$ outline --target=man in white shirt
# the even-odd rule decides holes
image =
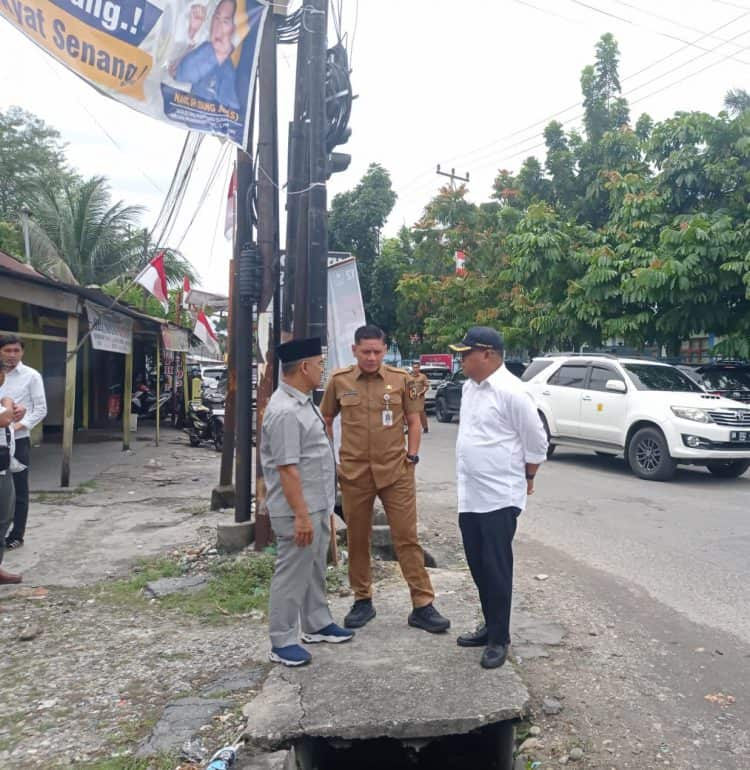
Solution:
[[[22,363],[24,352],[24,343],[18,335],[6,335],[0,338],[0,362],[5,370],[5,381],[0,387],[0,397],[10,397],[15,404],[14,421],[13,425],[15,432],[15,457],[26,468],[22,471],[12,474],[16,497],[13,523],[9,533],[0,532],[0,536],[5,536],[5,545],[9,550],[23,546],[28,513],[29,494],[30,432],[47,415],[47,407],[43,382],[40,374],[34,369]]]
[[[15,496],[11,471],[15,449],[12,429],[14,405],[10,398],[0,398],[0,532],[5,532],[12,518],[13,514]],[[20,583],[22,579],[20,575],[7,572],[0,567],[0,585]],[[2,564],[5,549],[4,538],[0,537],[0,566]],[[2,383],[3,375],[2,369],[0,369],[0,383]]]
[[[504,345],[502,335],[490,327],[472,327],[459,344],[449,346],[461,355],[463,370],[467,377],[462,393],[459,430],[456,449],[459,522],[467,561],[479,594],[485,623],[476,630],[458,637],[458,646],[485,648],[481,661],[483,668],[497,668],[505,663],[510,643],[510,618],[512,595],[513,563],[512,541],[515,534],[518,516],[526,505],[527,496],[534,492],[534,479],[539,466],[547,457],[547,436],[532,400],[519,379],[509,372],[503,364]]]

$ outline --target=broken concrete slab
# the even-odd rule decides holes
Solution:
[[[160,598],[177,593],[195,593],[203,589],[208,584],[208,578],[203,575],[193,575],[183,577],[163,578],[147,583],[143,590],[146,596],[152,598]]]
[[[346,645],[319,645],[312,648],[313,663],[301,669],[274,668],[258,697],[244,708],[248,719],[246,739],[265,750],[288,748],[305,736],[350,740],[386,737],[404,740],[466,733],[494,723],[523,718],[528,705],[528,692],[510,663],[500,669],[486,671],[479,666],[482,650],[457,647],[456,634],[476,626],[477,599],[475,589],[467,572],[432,571],[437,606],[454,624],[449,634],[432,635],[406,625],[410,602],[406,586],[401,582],[379,586],[374,601],[379,614]],[[344,605],[333,608],[336,613],[344,610]]]
[[[229,701],[217,699],[208,699],[193,697],[188,697],[167,704],[161,717],[148,738],[142,742],[137,751],[136,756],[143,758],[162,752],[168,752],[177,749],[204,725],[210,722],[212,717],[231,705]]]
[[[249,669],[239,668],[224,672],[202,689],[201,695],[208,696],[213,694],[235,692],[256,688],[263,680],[267,671],[267,667],[261,666]]]

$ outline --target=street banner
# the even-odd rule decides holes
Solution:
[[[355,258],[331,264],[328,268],[327,288],[328,294],[328,309],[327,332],[328,337],[327,372],[354,363],[352,348],[355,330],[366,323],[357,267]]]
[[[327,320],[327,341],[326,374],[355,362],[352,349],[355,330],[366,323],[356,261],[352,258],[329,264],[327,276],[328,305]],[[334,420],[333,431],[334,452],[338,463],[341,441],[340,415]]]
[[[40,47],[101,92],[144,114],[184,128],[223,136],[241,146],[246,146],[249,129],[251,96],[254,85],[261,34],[269,6],[262,0],[0,0],[0,14]]]
[[[161,330],[163,347],[168,351],[177,352],[189,352],[191,349],[189,334],[187,330],[172,326],[162,326]]]
[[[90,336],[92,347],[97,350],[128,354],[132,353],[132,338],[133,322],[131,318],[112,311],[86,300],[85,305],[88,321],[91,332]]]

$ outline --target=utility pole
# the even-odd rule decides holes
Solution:
[[[239,149],[237,155],[237,233],[235,245],[235,263],[237,268],[235,333],[236,393],[235,413],[236,417],[235,434],[236,448],[235,499],[235,523],[250,522],[252,499],[251,466],[252,448],[252,356],[254,340],[253,329],[253,316],[254,304],[259,298],[258,253],[257,246],[252,240],[252,197],[254,182],[251,154],[253,137],[251,130],[246,151]]]
[[[237,333],[235,325],[236,313],[237,282],[236,273],[236,261],[232,259],[229,266],[229,285],[227,331],[227,369],[228,373],[222,451],[220,470],[219,485],[212,490],[211,510],[217,510],[234,506],[235,497],[233,483],[233,476],[235,453],[236,367],[236,356],[235,352]]]
[[[460,176],[455,173],[455,168],[451,169],[450,173],[445,172],[441,170],[441,165],[437,164],[436,174],[450,178],[451,182],[451,189],[455,191],[455,181],[458,180],[466,183],[470,183],[470,175],[467,171],[465,177]]]
[[[326,189],[327,167],[326,132],[327,128],[326,109],[326,64],[327,0],[308,0],[309,5],[304,17],[304,29],[308,31],[310,43],[307,71],[308,78],[309,172],[309,205],[308,214],[307,253],[309,296],[305,337],[320,337],[325,354],[327,346],[327,194]]]
[[[276,14],[270,13],[267,19],[260,48],[259,65],[258,214],[258,248],[263,270],[259,312],[260,323],[269,324],[269,312],[274,301],[275,287],[279,280],[279,205],[278,182],[278,134]],[[259,366],[256,399],[256,447],[259,443],[265,410],[273,391],[275,373],[277,365],[272,335],[268,335],[268,348],[259,352],[266,359],[262,378]],[[256,450],[256,493],[255,548],[261,550],[271,543],[272,535],[269,517],[265,509],[266,490],[260,455]]]
[[[287,194],[287,229],[284,271],[284,302],[282,318],[282,328],[285,335],[304,336],[304,316],[307,300],[307,191],[309,176],[308,149],[306,125],[307,79],[306,75],[308,42],[306,15],[298,36],[294,112],[292,121],[289,125],[288,179]]]

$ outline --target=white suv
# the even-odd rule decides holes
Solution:
[[[738,402],[708,393],[673,366],[655,361],[597,355],[539,357],[531,363],[523,378],[542,418],[550,440],[550,455],[557,444],[587,448],[604,455],[623,454],[632,471],[642,479],[663,481],[672,478],[678,464],[705,465],[713,475],[725,478],[740,477],[750,466],[750,408]]]

